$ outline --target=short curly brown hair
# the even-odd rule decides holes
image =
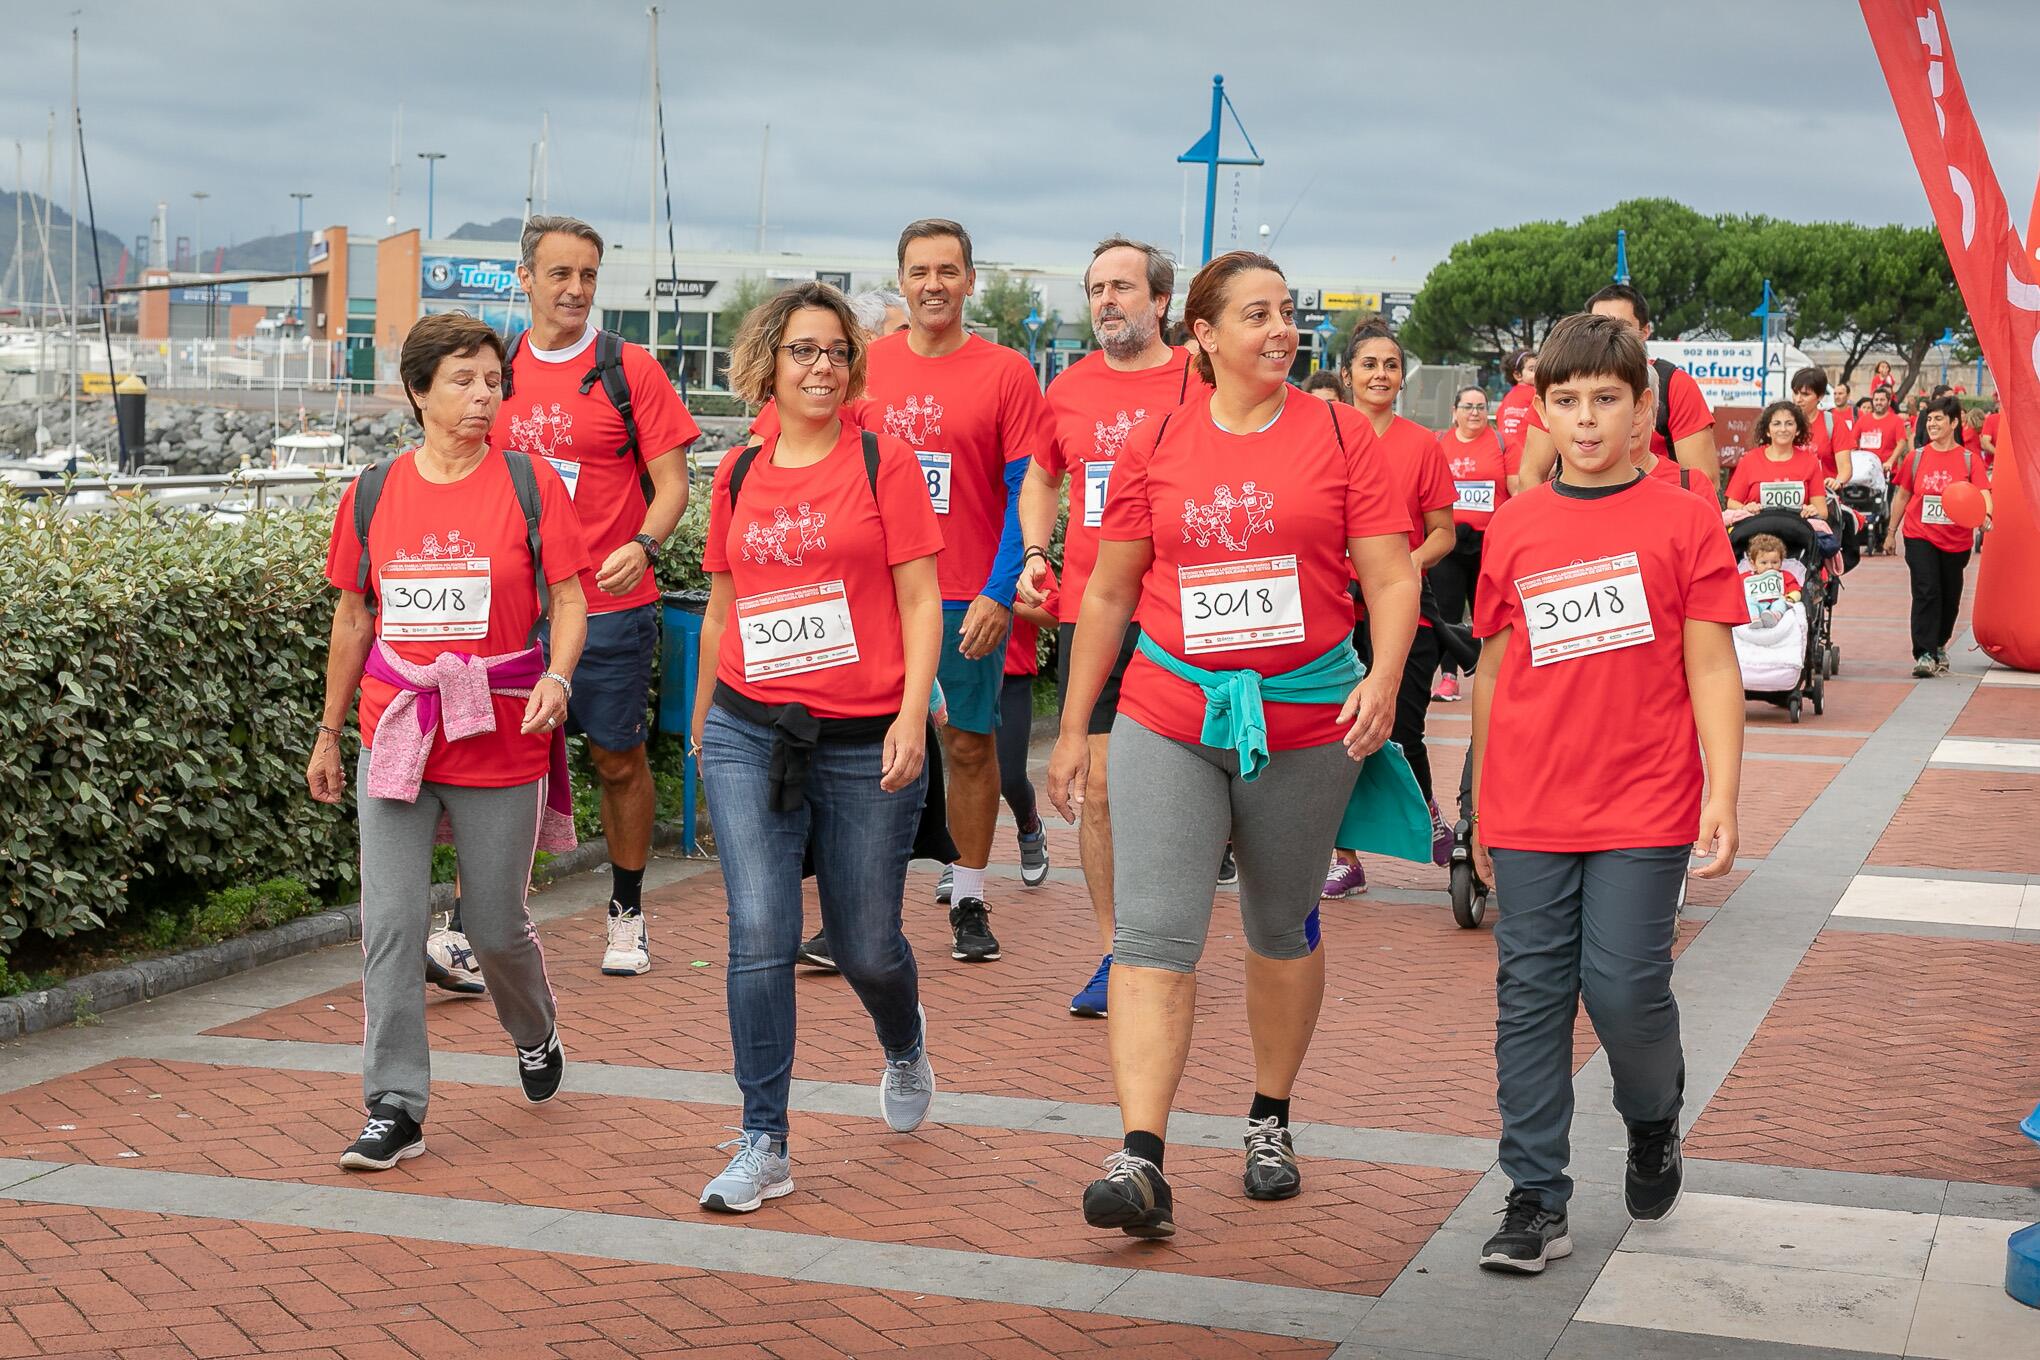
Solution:
[[[1759,445],[1768,445],[1770,437],[1770,425],[1776,415],[1789,412],[1795,423],[1794,445],[1803,444],[1808,438],[1809,424],[1804,413],[1795,402],[1788,400],[1775,400],[1764,408],[1754,430],[1754,436]]]
[[[840,320],[851,355],[843,400],[856,400],[864,391],[867,360],[866,336],[844,294],[828,283],[804,282],[790,286],[750,311],[731,345],[728,366],[729,390],[750,404],[761,405],[774,396],[778,356],[790,318],[799,310],[811,308],[833,312]]]
[[[504,366],[506,352],[502,339],[488,324],[463,311],[449,311],[426,316],[412,326],[402,345],[399,361],[399,375],[415,416],[422,422],[422,412],[414,394],[428,391],[441,361],[448,357],[472,357],[485,347],[493,351],[500,366]]]

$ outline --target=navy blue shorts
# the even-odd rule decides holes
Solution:
[[[1000,699],[1003,686],[1006,645],[1005,638],[986,656],[972,661],[959,651],[961,628],[967,609],[945,605],[937,675],[948,709],[948,723],[961,731],[982,734],[992,733],[999,724]]]
[[[659,648],[658,603],[588,616],[586,645],[572,677],[573,693],[568,704],[568,735],[584,735],[595,747],[620,753],[643,747],[649,736],[649,687]],[[544,637],[549,649],[549,630]]]

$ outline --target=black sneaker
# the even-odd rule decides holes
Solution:
[[[1219,886],[1235,885],[1238,881],[1238,868],[1232,847],[1229,842],[1223,852],[1216,881]]]
[[[1083,1210],[1086,1223],[1098,1228],[1118,1228],[1130,1236],[1146,1239],[1167,1238],[1174,1234],[1172,1193],[1159,1169],[1143,1158],[1121,1148],[1106,1158],[1106,1176],[1089,1184],[1084,1193]]]
[[[1656,1221],[1668,1217],[1676,1207],[1682,1194],[1683,1172],[1681,1139],[1676,1120],[1650,1128],[1630,1127],[1628,1137],[1628,1154],[1624,1185],[1625,1206],[1634,1221]]]
[[[839,971],[827,942],[825,930],[818,930],[815,936],[801,945],[797,953],[797,961],[812,967],[829,971]]]
[[[521,1085],[527,1101],[535,1104],[547,1102],[558,1092],[565,1071],[563,1050],[556,1029],[544,1043],[534,1048],[516,1047]]]
[[[1273,1115],[1258,1121],[1249,1119],[1245,1139],[1247,1162],[1243,1178],[1245,1192],[1249,1198],[1260,1200],[1279,1200],[1293,1197],[1300,1192],[1300,1176],[1290,1132]]]
[[[994,961],[1001,957],[1000,946],[988,925],[988,908],[982,900],[974,898],[961,898],[951,909],[949,915],[954,934],[953,959],[971,962]]]
[[[1503,1225],[1482,1247],[1479,1264],[1483,1269],[1526,1274],[1541,1273],[1548,1262],[1570,1256],[1572,1249],[1565,1212],[1548,1210],[1535,1193],[1519,1189],[1512,1191],[1502,1212]]]
[[[425,1150],[420,1125],[410,1115],[394,1105],[378,1102],[369,1109],[369,1117],[360,1135],[338,1160],[343,1169],[369,1171],[388,1170],[403,1160],[422,1154]]]

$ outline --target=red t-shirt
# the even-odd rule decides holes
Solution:
[[[772,464],[777,435],[762,443],[742,482],[740,503],[732,509],[728,487],[739,453],[725,455],[715,477],[703,566],[709,573],[730,573],[735,597],[717,657],[716,679],[762,704],[802,703],[818,718],[876,717],[903,711],[904,658],[893,566],[941,551],[941,533],[913,452],[883,434],[875,495],[861,451],[862,431],[846,420],[837,444],[818,464],[788,469]]]
[[[1993,451],[1995,451],[2001,412],[1993,411],[1986,415],[1981,434],[1993,441]]]
[[[1532,383],[1518,382],[1504,396],[1495,413],[1495,424],[1503,441],[1505,475],[1516,475],[1519,471],[1528,431],[1531,427],[1542,428],[1535,420],[1535,389]]]
[[[1327,403],[1290,387],[1284,408],[1270,428],[1234,435],[1213,424],[1209,389],[1196,390],[1168,422],[1158,450],[1155,420],[1134,431],[1115,466],[1100,536],[1109,541],[1153,541],[1154,559],[1145,577],[1137,617],[1157,645],[1202,669],[1283,673],[1309,664],[1351,635],[1347,539],[1409,532],[1409,520],[1366,420],[1350,407]],[[1190,744],[1199,742],[1205,709],[1204,693],[1136,654],[1122,683],[1121,711],[1155,732]],[[1294,749],[1336,742],[1338,705],[1270,704],[1265,709],[1270,750]]]
[[[1496,687],[1483,757],[1480,816],[1482,839],[1491,847],[1564,853],[1686,844],[1697,837],[1703,773],[1684,665],[1683,630],[1687,618],[1738,626],[1749,618],[1737,566],[1717,515],[1698,499],[1647,476],[1612,494],[1588,500],[1564,496],[1548,484],[1527,490],[1497,513],[1486,535],[1473,631],[1483,639],[1513,629]]]
[[[1833,438],[1828,429],[1822,412],[1817,411],[1810,421],[1807,438],[1794,446],[1798,453],[1810,455],[1817,460],[1823,479],[1837,477],[1837,468]],[[1745,453],[1742,462],[1763,456],[1760,448]]]
[[[944,543],[937,569],[945,602],[970,602],[985,589],[996,557],[1007,515],[1006,464],[1037,455],[1051,447],[1051,421],[1034,370],[1023,355],[972,334],[955,352],[934,359],[915,354],[909,344],[909,332],[901,331],[874,342],[869,349],[866,405],[871,409],[855,418],[902,440],[915,450],[923,470],[925,488],[940,519]]]
[[[596,329],[590,326],[579,343],[544,357],[528,341],[517,348],[512,374],[514,394],[503,401],[489,438],[492,449],[518,449],[550,463],[559,475],[580,518],[590,561],[582,582],[591,616],[655,603],[660,593],[650,569],[627,592],[614,596],[597,585],[596,573],[609,556],[642,531],[648,505],[639,480],[647,463],[691,444],[701,433],[661,367],[642,347],[625,342],[621,360],[631,393],[640,446],[635,457],[617,456],[627,436],[623,421],[598,382],[582,393],[581,380],[594,365]]]
[[[1960,439],[1962,444],[1976,454],[1981,455],[1982,451],[1980,430],[1972,426],[1965,419],[1960,428]]]
[[[1958,447],[1943,451],[1929,445],[1901,457],[1890,478],[1893,489],[1904,488],[1913,493],[1908,499],[1901,529],[1904,538],[1923,540],[1946,552],[1968,551],[1974,544],[1974,531],[1945,521],[1940,505],[1940,494],[1953,482],[1967,480],[1981,489],[1989,490],[1989,478],[1981,456]],[[1927,522],[1930,511],[1937,522]]]
[[[524,516],[503,459],[492,455],[455,484],[430,483],[415,470],[415,451],[399,456],[386,477],[370,528],[368,547],[378,635],[405,661],[427,665],[444,653],[481,658],[522,651],[540,611]],[[548,768],[550,734],[520,735],[527,698],[492,694],[496,730],[448,743],[442,730],[435,734],[423,777],[428,781],[471,787],[509,787],[541,779]],[[582,529],[560,479],[540,458],[532,461],[540,494],[540,533],[546,576],[554,584],[584,572],[589,562]],[[348,485],[337,508],[326,566],[327,581],[342,590],[357,591],[361,549],[353,527],[355,484]],[[399,691],[385,681],[362,677],[358,716],[363,745],[372,748],[380,715]]]
[[[1851,447],[1849,439],[1855,418],[1854,407],[1837,406],[1821,414],[1830,437],[1831,450],[1843,450]]]
[[[1145,421],[1172,411],[1204,386],[1188,351],[1172,350],[1168,363],[1130,373],[1111,368],[1101,350],[1088,355],[1063,372],[1049,386],[1046,398],[1053,422],[1053,439],[1034,459],[1053,478],[1072,474],[1062,573],[1062,594],[1070,609],[1063,622],[1074,622],[1098,552],[1098,533],[1113,464],[1131,433]]]
[[[1425,512],[1451,508],[1457,500],[1456,484],[1437,437],[1418,423],[1396,415],[1386,431],[1376,436],[1376,449],[1387,471],[1389,493],[1404,507],[1410,522],[1409,538],[1412,554],[1420,547],[1428,535],[1424,523]],[[1356,622],[1366,617],[1364,599],[1354,598],[1353,612]],[[1419,617],[1419,627],[1430,627],[1429,620]]]
[[[1455,426],[1439,434],[1437,441],[1446,459],[1455,488],[1454,522],[1478,530],[1484,530],[1496,509],[1509,498],[1507,478],[1511,470],[1496,434],[1491,431],[1478,434],[1473,441],[1461,441]]]
[[[1697,471],[1685,469],[1669,458],[1657,457],[1648,470],[1649,476],[1686,489],[1702,497],[1710,507],[1718,511],[1720,507],[1713,484]]]
[[[1729,501],[1756,506],[1764,502],[1763,487],[1796,484],[1799,488],[1799,506],[1789,505],[1789,492],[1778,493],[1786,499],[1777,502],[1794,510],[1822,499],[1826,495],[1823,469],[1819,459],[1806,445],[1796,446],[1790,457],[1780,461],[1773,460],[1763,448],[1743,454],[1733,470],[1726,493]]]
[[[1903,417],[1895,412],[1888,412],[1884,417],[1878,417],[1867,414],[1852,426],[1849,447],[1872,453],[1882,461],[1890,459],[1894,452],[1909,447],[1910,439],[1907,425]]]

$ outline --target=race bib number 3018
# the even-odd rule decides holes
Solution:
[[[922,468],[933,507],[938,515],[950,514],[953,458],[949,452],[929,451],[918,451],[918,458]]]
[[[488,636],[491,599],[490,558],[484,557],[456,559],[396,560],[385,563],[379,571],[378,606],[381,637],[392,639],[429,640],[473,640]]]
[[[860,659],[844,583],[838,580],[766,592],[735,601],[742,646],[745,681],[753,682],[853,664]]]
[[[1515,581],[1529,631],[1530,659],[1535,667],[1647,643],[1655,636],[1637,554],[1627,553],[1534,574]]]
[[[1305,629],[1296,556],[1287,555],[1242,561],[1177,567],[1186,655],[1274,646],[1305,639]]]

